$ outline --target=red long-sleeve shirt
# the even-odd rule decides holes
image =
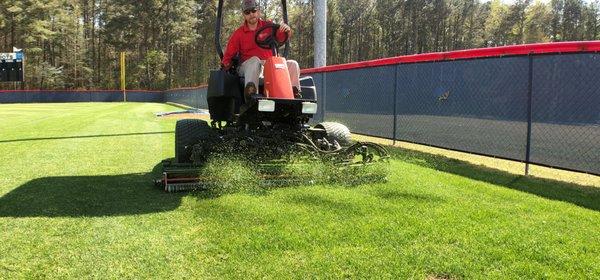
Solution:
[[[227,67],[230,67],[232,58],[239,52],[241,57],[241,63],[253,56],[256,56],[262,60],[264,60],[272,56],[272,51],[267,49],[260,48],[255,41],[255,32],[260,28],[273,22],[270,21],[264,21],[259,18],[256,30],[250,30],[246,22],[232,34],[229,40],[223,57],[222,64]],[[281,43],[285,38],[285,32],[278,30],[276,34],[276,39]]]

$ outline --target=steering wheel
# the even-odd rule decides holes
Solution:
[[[255,37],[255,41],[258,46],[264,49],[271,49],[280,47],[285,44],[289,37],[287,32],[285,32],[285,38],[282,42],[278,42],[276,38],[277,32],[281,25],[278,24],[268,24],[256,30]]]

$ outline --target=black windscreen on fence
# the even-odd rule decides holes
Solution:
[[[449,61],[425,62],[356,68],[313,74],[321,97],[325,95],[324,120],[343,122],[355,133],[382,137],[527,162],[528,136],[530,132],[529,162],[538,164],[600,175],[600,54],[596,53],[526,55],[490,58],[477,58]]]
[[[527,125],[528,61],[527,57],[468,60],[449,62],[409,64],[398,65],[397,84],[397,108],[396,139],[413,142],[519,160],[525,160],[525,146],[527,134]]]
[[[20,90],[16,91],[0,92],[0,103],[41,103],[96,102],[122,102],[124,98],[123,92],[116,90],[83,90],[79,91],[75,90],[64,91],[56,90]],[[164,102],[164,92],[156,91],[149,91],[127,90],[127,100],[133,102]]]
[[[207,87],[199,87],[201,88],[185,89],[177,89],[165,91],[164,96],[165,102],[170,102],[197,108],[208,109],[207,96]]]
[[[376,136],[389,138],[393,137],[394,113],[394,104],[395,66],[387,66],[326,73],[325,96],[325,120],[331,120],[338,121],[345,124],[350,128],[365,134]]]
[[[568,55],[552,55],[535,57],[533,64],[532,123],[531,148],[531,161],[537,163],[593,173],[600,174],[600,54],[570,54]]]
[[[67,91],[53,90],[13,90],[9,91],[0,92],[0,103],[37,103],[80,102],[122,102],[125,98],[123,92],[118,90],[71,90]],[[127,90],[126,95],[127,101],[132,102],[171,102],[197,108],[208,108],[206,99],[207,87],[199,87],[193,88],[178,89],[163,91]]]

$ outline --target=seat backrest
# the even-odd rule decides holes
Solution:
[[[302,99],[312,100],[313,101],[317,101],[317,93],[315,84],[313,78],[310,76],[305,76],[300,78],[300,82],[302,94]]]
[[[209,110],[212,120],[219,121],[232,121],[234,116],[239,110],[240,99],[242,95],[239,82],[239,76],[231,74],[223,70],[212,70],[210,74],[207,96],[207,102],[209,106]]]

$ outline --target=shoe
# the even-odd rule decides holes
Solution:
[[[294,86],[291,88],[293,89],[294,97],[298,99],[301,99],[302,97],[301,91],[298,87]]]
[[[257,90],[255,85],[253,82],[249,82],[245,87],[244,92],[244,97],[246,102],[248,102],[251,100],[251,96],[256,94],[257,92]]]

